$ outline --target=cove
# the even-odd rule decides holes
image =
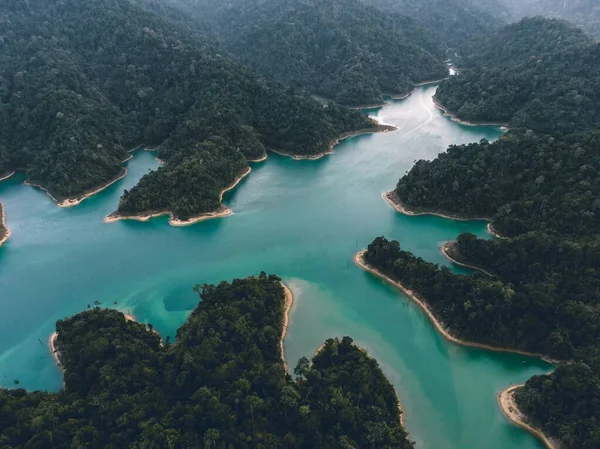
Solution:
[[[299,356],[310,356],[327,337],[350,335],[376,359],[397,390],[405,411],[405,426],[419,449],[541,449],[542,443],[507,421],[496,403],[496,395],[505,388],[547,371],[551,367],[538,359],[456,346],[445,341],[416,305],[397,290],[353,265],[353,255],[379,235],[400,240],[402,246],[427,260],[448,265],[438,246],[466,231],[488,238],[485,222],[459,222],[431,216],[410,217],[399,214],[380,198],[419,159],[431,159],[451,145],[499,137],[497,127],[465,127],[445,118],[432,102],[435,85],[418,88],[409,98],[366,112],[381,122],[399,127],[397,132],[357,136],[343,141],[331,155],[317,161],[297,161],[271,154],[265,162],[252,164],[252,173],[224,197],[224,204],[234,212],[231,216],[182,228],[170,227],[166,216],[143,223],[129,221],[104,224],[104,217],[114,211],[124,189],[131,188],[144,173],[159,166],[152,152],[137,151],[128,165],[128,176],[75,208],[59,209],[44,193],[23,185],[23,174],[0,183],[0,198],[5,205],[11,238],[0,250],[0,383],[13,388],[15,379],[26,389],[59,390],[62,378],[45,345],[57,319],[79,312],[98,300],[104,306],[132,312],[141,321],[150,321],[163,336],[172,335],[198,301],[191,288],[197,283],[212,283],[264,272],[279,274],[294,292],[295,299],[285,344],[286,358],[292,370]]]

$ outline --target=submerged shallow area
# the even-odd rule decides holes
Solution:
[[[444,340],[422,311],[399,291],[354,265],[352,256],[379,235],[400,240],[402,246],[429,261],[449,265],[439,251],[439,245],[465,231],[488,237],[485,221],[459,222],[431,216],[410,217],[399,214],[380,198],[419,159],[431,159],[451,145],[499,137],[498,128],[462,126],[444,117],[432,102],[435,86],[420,87],[408,98],[368,112],[382,123],[399,127],[396,132],[358,136],[344,141],[335,148],[335,153],[317,161],[298,161],[272,154],[262,163],[252,164],[252,173],[223,198],[233,215],[182,228],[169,227],[167,217],[156,218],[147,223],[123,222],[104,224],[104,217],[115,210],[123,190],[132,187],[144,173],[159,166],[152,152],[137,151],[128,165],[128,176],[75,208],[60,209],[42,192],[23,185],[21,174],[0,183],[0,199],[5,205],[11,238],[0,250],[0,382],[7,387],[14,387],[15,378],[26,389],[58,390],[61,385],[61,374],[45,346],[57,320],[78,312],[98,301],[104,306],[134,313],[138,320],[151,322],[164,336],[174,334],[198,300],[191,288],[197,283],[213,283],[265,272],[279,274],[295,293],[284,353],[292,370],[298,357],[311,355],[326,338],[349,335],[376,358],[396,388],[405,411],[405,425],[419,449],[537,449],[544,446],[532,436],[508,422],[497,405],[496,396],[501,390],[547,371],[550,366],[537,359],[456,346]]]

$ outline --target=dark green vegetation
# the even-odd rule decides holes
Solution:
[[[600,45],[581,31],[568,23],[552,19],[534,18],[527,19],[499,30],[488,38],[479,40],[473,43],[464,62],[465,70],[461,70],[461,76],[451,78],[441,84],[436,94],[436,100],[462,119],[472,121],[508,122],[513,127],[524,127],[537,131],[551,133],[558,131],[565,133],[600,125]]]
[[[141,324],[126,321],[121,313],[110,310],[92,309],[57,323],[58,346],[65,373],[65,389],[58,394],[28,393],[23,390],[0,390],[0,447],[55,448],[122,448],[126,447],[171,448],[246,448],[367,447],[408,449],[412,447],[399,423],[400,416],[394,391],[374,360],[353,344],[352,339],[328,340],[311,365],[305,357],[298,362],[295,381],[284,371],[279,344],[283,329],[285,298],[279,277],[262,274],[256,277],[197,287],[201,301],[177,334],[177,342],[161,345],[159,336]]]
[[[397,280],[424,299],[434,314],[453,334],[462,339],[495,346],[546,354],[552,357],[565,360],[592,354],[600,336],[600,315],[597,310],[598,298],[588,298],[587,293],[598,286],[598,279],[588,280],[599,259],[590,253],[597,248],[586,248],[586,255],[579,255],[584,262],[581,267],[566,269],[574,258],[568,256],[549,258],[548,251],[557,249],[556,242],[548,242],[545,247],[538,246],[537,241],[525,243],[518,241],[512,243],[516,249],[500,255],[493,251],[503,244],[481,242],[469,234],[460,236],[454,249],[469,262],[499,276],[494,278],[478,274],[471,276],[454,274],[448,268],[429,263],[401,249],[398,242],[377,238],[368,248],[364,258],[368,264]],[[494,257],[506,264],[527,253],[527,260],[510,272],[495,259],[492,263],[480,264],[478,259],[472,259],[470,251],[478,251],[486,261]],[[528,265],[542,257],[546,257],[544,265],[531,270]],[[586,281],[584,285],[572,288],[581,279]],[[550,279],[554,283],[551,289],[547,284]],[[564,301],[564,295],[568,295],[569,301]]]
[[[505,28],[488,39],[474,43],[466,60],[471,68],[441,84],[435,97],[464,120],[508,121],[514,129],[494,143],[484,142],[452,147],[433,161],[419,161],[398,183],[392,197],[409,210],[438,212],[466,217],[490,217],[495,230],[511,239],[487,241],[465,233],[448,248],[452,258],[480,268],[493,275],[460,276],[401,251],[398,243],[378,238],[369,248],[367,262],[419,293],[436,315],[458,337],[487,344],[530,351],[566,361],[553,375],[533,377],[517,395],[518,404],[535,425],[568,449],[597,448],[600,443],[600,407],[598,382],[600,375],[600,258],[600,219],[599,134],[600,112],[600,46],[579,30],[563,22],[535,17]]]
[[[187,33],[187,26],[176,26],[176,15],[164,19],[146,8],[125,0],[67,0],[60,2],[8,0],[0,3],[0,21],[4,24],[0,48],[0,174],[17,168],[26,169],[29,180],[45,187],[58,199],[80,195],[117,177],[123,170],[121,164],[130,149],[139,144],[161,145],[160,157],[168,163],[162,175],[150,174],[134,200],[125,201],[127,208],[142,211],[144,205],[156,202],[156,191],[171,188],[160,184],[187,172],[199,177],[208,177],[204,161],[210,160],[211,179],[201,185],[217,189],[209,192],[197,188],[185,190],[184,207],[171,201],[168,207],[201,214],[205,196],[218,194],[218,187],[232,182],[239,170],[230,170],[243,159],[261,157],[269,147],[286,153],[315,154],[326,150],[332,140],[342,133],[374,126],[357,112],[336,107],[324,108],[313,100],[274,83],[262,80],[247,70],[222,58],[213,46]]]
[[[423,24],[437,40],[447,48],[454,50],[460,50],[474,40],[482,38],[489,34],[491,29],[498,27],[502,23],[496,12],[492,13],[479,6],[479,0],[363,0],[367,3],[373,4],[385,11],[410,17]],[[455,56],[450,52],[451,57]]]
[[[600,338],[600,277],[598,273],[600,243],[597,239],[588,243],[533,233],[505,241],[483,241],[470,234],[461,234],[449,250],[453,257],[486,270],[495,276],[490,277],[478,273],[470,276],[453,274],[447,267],[439,267],[400,249],[399,243],[380,237],[370,244],[364,258],[369,265],[413,290],[426,304],[439,321],[454,335],[461,339],[494,346],[540,353],[563,360],[574,361],[559,366],[554,374],[533,377],[517,394],[518,404],[536,426],[542,428],[546,434],[561,441],[562,447],[569,449],[595,449],[600,441],[599,425],[600,409],[600,354],[597,349]]]
[[[547,376],[535,376],[528,381],[525,387],[517,390],[516,399],[519,409],[526,413],[531,420],[543,429],[546,434],[559,439],[565,448],[590,449],[597,449],[600,445],[600,422],[598,418],[600,414],[600,377],[585,364],[581,363],[567,366],[559,366],[555,372]]]
[[[510,132],[494,143],[484,142],[452,147],[432,161],[418,161],[408,174],[400,179],[394,192],[402,204],[409,209],[445,212],[470,217],[491,217],[495,229],[503,235],[514,236],[531,231],[538,231],[566,235],[594,235],[600,233],[600,180],[598,176],[600,161],[597,155],[600,144],[600,134],[597,130],[584,133],[564,136],[558,133],[554,136],[522,132]]]
[[[541,16],[564,19],[574,23],[582,28],[587,32],[596,37],[600,37],[600,3],[596,0],[477,0],[480,7],[505,20],[511,21],[515,21],[527,16]]]
[[[391,14],[357,0],[296,0],[283,2],[279,0],[237,0],[230,2],[216,2],[212,0],[171,0],[212,25],[211,31],[218,35],[224,47],[240,60],[266,75],[298,88],[302,88],[344,104],[356,105],[382,103],[381,93],[402,94],[411,90],[414,83],[445,78],[448,68],[442,63],[445,49],[434,32],[423,24],[405,15]]]

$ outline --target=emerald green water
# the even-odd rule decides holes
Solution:
[[[130,175],[100,194],[71,209],[59,209],[45,194],[22,184],[22,174],[0,183],[0,198],[4,203],[12,237],[0,251],[0,381],[3,386],[13,387],[15,378],[27,389],[59,390],[62,378],[45,345],[57,319],[76,313],[98,300],[104,306],[133,311],[140,321],[150,321],[164,335],[172,335],[198,301],[191,288],[197,283],[211,283],[271,271],[283,277],[296,295],[284,351],[292,367],[300,356],[310,356],[327,337],[350,335],[374,356],[396,388],[405,410],[406,426],[419,449],[540,449],[543,445],[527,433],[507,423],[496,403],[496,394],[503,389],[549,369],[548,365],[536,359],[460,347],[446,342],[417,307],[401,293],[353,265],[352,256],[379,234],[400,240],[403,247],[430,261],[447,264],[438,251],[440,243],[468,231],[487,238],[484,222],[456,222],[435,217],[407,217],[397,213],[381,199],[381,193],[393,188],[397,179],[419,159],[432,159],[449,145],[498,138],[499,131],[490,127],[463,127],[443,117],[431,101],[436,86],[418,89],[410,98],[368,113],[399,128],[397,132],[354,137],[337,146],[334,154],[318,161],[295,161],[272,154],[266,162],[252,165],[253,173],[223,199],[234,212],[232,216],[183,228],[170,227],[164,217],[145,223],[131,222],[103,223],[104,216],[115,210],[123,189],[132,187],[143,174],[159,165],[151,152],[138,151],[128,165]]]

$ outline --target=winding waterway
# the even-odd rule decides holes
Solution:
[[[11,238],[0,250],[0,384],[13,388],[15,378],[26,389],[59,390],[62,378],[45,346],[56,320],[78,312],[99,301],[105,306],[133,312],[140,321],[149,321],[164,335],[173,335],[198,300],[191,288],[197,283],[212,283],[266,271],[280,274],[296,295],[284,351],[292,369],[299,356],[310,355],[328,337],[350,335],[376,358],[398,392],[405,410],[406,426],[419,449],[537,449],[544,447],[534,437],[507,422],[495,401],[500,390],[548,370],[548,365],[536,359],[456,346],[443,340],[421,310],[401,293],[352,264],[353,255],[379,235],[398,239],[403,247],[428,260],[442,264],[449,264],[439,253],[439,245],[466,230],[487,238],[484,222],[457,222],[435,217],[408,217],[397,213],[382,200],[381,193],[393,188],[398,178],[419,159],[432,159],[449,145],[497,138],[501,132],[491,127],[465,127],[445,118],[432,102],[435,85],[417,89],[411,97],[367,113],[399,128],[396,132],[354,137],[337,146],[334,154],[317,161],[297,161],[271,154],[266,162],[252,165],[252,173],[234,190],[225,195],[224,203],[235,212],[232,216],[183,228],[170,227],[166,216],[147,223],[130,222],[104,223],[103,218],[115,209],[123,190],[132,187],[144,173],[159,166],[153,154],[139,150],[128,164],[129,176],[75,208],[59,209],[44,193],[23,185],[23,174],[0,183],[0,198],[5,205]]]

